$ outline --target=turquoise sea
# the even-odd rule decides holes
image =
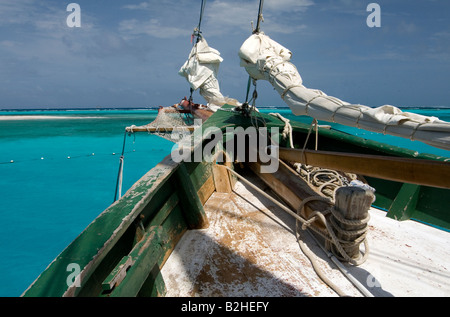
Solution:
[[[157,114],[157,110],[147,109],[98,109],[94,110],[44,110],[22,111],[0,111],[0,282],[0,297],[19,297],[57,255],[105,209],[112,203],[114,199],[120,156],[123,144],[125,127],[132,125],[142,125],[153,121]],[[170,153],[173,143],[154,135],[144,133],[126,137],[123,192],[130,188],[144,174]],[[385,136],[345,127],[332,125],[347,132],[428,153],[450,156],[450,152],[395,137]],[[450,121],[450,108],[434,109],[416,108],[407,111],[439,117],[443,120]],[[295,117],[287,108],[260,109],[264,112],[280,112],[284,117],[310,123],[312,119]]]

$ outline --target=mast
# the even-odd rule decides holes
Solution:
[[[256,80],[249,76],[245,101],[242,106],[242,108],[244,115],[249,116],[250,116],[251,112],[256,109],[257,90],[256,89]],[[263,12],[264,0],[260,0],[258,12],[256,29],[253,30],[252,34],[258,34],[260,33],[261,23],[263,20]],[[249,100],[250,89],[251,87],[252,82],[253,82],[254,90],[253,95],[251,100]],[[252,106],[249,106],[250,102],[252,102]],[[253,21],[252,23],[252,28],[253,26]]]
[[[204,12],[206,5],[206,1],[208,0],[202,0],[201,5],[199,21],[198,25],[194,30],[193,37],[197,37],[196,43],[198,43],[200,41],[201,37],[201,26],[203,18]]]
[[[258,12],[257,23],[256,29],[254,30],[253,34],[256,34],[260,32],[260,25],[263,20],[263,13],[264,0],[260,0],[259,8]]]

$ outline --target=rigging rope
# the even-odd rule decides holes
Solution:
[[[193,31],[193,33],[191,37],[191,43],[193,43],[193,45],[197,50],[196,46],[200,41],[202,37],[202,33],[201,28],[202,23],[206,5],[206,0],[202,0],[201,4],[199,21],[198,25]],[[191,109],[193,102],[193,98],[194,90],[191,86],[190,91],[190,96],[188,100],[189,101],[189,105],[191,112],[191,116],[192,114],[192,109]],[[196,37],[196,41],[194,43],[194,41],[195,36]]]
[[[282,116],[281,114],[277,113],[272,113],[268,114],[276,117],[285,123],[285,127],[283,131],[282,135],[284,139],[288,139],[289,141],[290,148],[294,148],[293,142],[293,138],[292,131],[293,133],[292,127],[290,123],[290,120]]]
[[[260,0],[259,9],[258,11],[257,24],[256,28],[253,33],[259,33],[260,31],[260,23],[263,22],[263,10],[264,0]]]
[[[114,199],[114,202],[121,198],[123,174],[124,157],[126,142],[127,132],[125,132],[124,135],[123,145],[120,160],[118,175],[116,183],[116,187]]]
[[[252,78],[253,77],[249,76],[247,87],[246,98],[244,103],[242,107],[243,109],[244,115],[247,115],[251,117],[252,121],[252,125],[256,127],[258,126],[258,118],[254,123],[253,120],[256,117],[251,114],[255,111],[256,107],[256,100],[258,96],[256,87],[257,85],[257,80]],[[260,31],[260,24],[263,20],[263,13],[262,15],[263,10],[264,0],[260,0],[258,12],[257,22],[257,26],[255,30],[253,30],[253,34],[261,32]],[[252,97],[250,101],[249,98],[250,90],[252,82],[255,88]],[[250,103],[251,102],[252,106],[251,108],[247,108]],[[263,118],[264,124],[265,127],[265,122]]]
[[[339,187],[346,186],[350,184],[347,179],[335,171],[319,169],[315,169],[307,172],[308,183],[312,179],[314,184],[319,185],[319,190],[331,198],[320,196],[316,196],[310,197],[302,201],[296,214],[254,186],[232,170],[227,168],[230,172],[273,201],[296,219],[296,237],[299,245],[302,251],[310,261],[318,276],[341,297],[347,295],[323,273],[312,253],[301,239],[300,236],[299,224],[302,223],[301,230],[306,231],[309,229],[314,231],[321,236],[325,240],[326,246],[333,253],[328,252],[325,248],[316,241],[349,280],[366,296],[372,296],[369,292],[352,277],[345,270],[337,259],[342,259],[354,265],[361,265],[366,261],[369,254],[369,247],[366,238],[368,228],[367,224],[370,217],[360,220],[348,220],[342,217],[335,208],[334,203],[335,192]],[[301,216],[303,209],[309,202],[319,200],[330,204],[330,208],[324,211],[314,211],[306,220]],[[283,134],[284,139],[289,138],[290,147],[294,148],[293,142],[292,127],[289,120],[277,113],[269,113],[285,123]],[[354,246],[358,246],[364,242],[365,251],[363,255],[356,259],[349,256],[343,246],[349,247]],[[314,119],[309,130],[303,149],[304,152],[311,133],[314,126],[316,127],[316,139],[315,146],[317,151],[318,145],[318,122]],[[342,234],[346,234],[359,235],[353,241],[349,242],[338,238],[335,232]],[[338,223],[353,226],[358,226],[365,225],[362,229],[356,230],[343,230]],[[321,221],[325,228],[325,231],[311,225],[317,221]],[[251,78],[249,78],[247,89],[247,96],[245,105],[248,105],[248,98],[250,90]],[[253,95],[253,108],[257,97],[256,90],[256,80],[254,80],[255,91]],[[253,119],[255,116],[251,110],[250,115],[254,127],[258,126],[257,120],[254,124]],[[297,170],[299,174],[303,165],[297,163]],[[331,192],[325,190],[329,186],[335,186]],[[331,246],[335,247],[339,254],[333,254],[335,250]],[[262,118],[264,126],[266,126],[265,118]],[[324,217],[330,215],[328,220]]]
[[[201,37],[201,27],[203,19],[205,9],[206,5],[206,0],[202,0],[200,12],[199,22],[198,25],[194,30],[191,40],[193,42],[194,37],[197,37],[197,39],[194,45],[200,41]]]

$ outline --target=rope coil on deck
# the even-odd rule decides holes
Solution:
[[[319,211],[315,211],[310,215],[306,221],[302,223],[301,229],[304,231],[311,227],[312,223],[318,220],[327,228],[326,232],[321,232],[317,229],[313,230],[320,234],[328,243],[332,243],[338,250],[340,254],[333,252],[335,256],[352,264],[358,266],[364,263],[367,259],[369,252],[369,247],[366,238],[368,226],[367,225],[370,219],[369,214],[366,218],[358,220],[349,220],[344,218],[336,209],[332,201],[326,197],[318,196],[313,196],[302,201],[297,213],[300,217],[300,215],[307,204],[313,201],[322,201],[330,204],[331,207],[324,212]],[[348,255],[345,248],[358,246],[362,243],[364,243],[365,249],[364,255],[356,259],[353,258]],[[335,231],[344,235],[355,237],[352,241],[347,241],[337,238]],[[339,225],[339,223],[353,227],[365,225],[362,229],[351,230],[349,229],[342,229]],[[327,222],[325,216],[331,213],[332,215]],[[297,218],[296,224],[298,232],[299,226],[299,222]],[[331,249],[329,245],[327,249]]]
[[[346,175],[351,179],[350,181],[345,177],[341,175],[337,172],[333,170],[319,168],[299,163],[294,163],[293,165],[297,173],[309,183],[313,184],[314,186],[318,187],[319,192],[332,199],[334,199],[334,195],[336,190],[340,187],[344,186],[348,186],[350,182],[356,179],[356,175],[350,174]]]
[[[345,177],[336,171],[327,169],[320,168],[298,163],[292,163],[300,177],[304,178],[307,182],[317,187],[319,192],[325,196],[316,196],[310,197],[302,201],[297,211],[297,216],[300,217],[306,204],[312,201],[322,201],[330,204],[330,208],[323,212],[315,211],[306,219],[301,220],[296,217],[297,229],[300,220],[302,223],[302,230],[309,228],[317,233],[324,238],[327,243],[327,248],[334,251],[329,244],[333,244],[338,252],[332,252],[339,258],[355,265],[360,265],[366,261],[368,254],[368,244],[366,240],[367,224],[370,218],[358,220],[348,220],[341,216],[336,210],[334,203],[336,191],[341,187],[347,186],[358,177],[349,173],[350,181]],[[285,128],[283,132],[283,138],[289,138],[291,148],[294,148],[293,144],[292,127],[289,120],[281,115],[276,113],[269,113],[285,123]],[[365,246],[365,254],[357,259],[350,257],[345,249],[359,246],[363,242]],[[314,119],[311,125],[303,147],[304,151],[315,124],[317,129],[318,122]],[[310,225],[319,219],[325,227],[326,232]],[[351,241],[347,241],[337,238],[336,233],[341,236],[352,237]],[[339,223],[351,229],[342,229]],[[316,150],[318,137],[316,133]],[[330,214],[328,220],[324,218]]]

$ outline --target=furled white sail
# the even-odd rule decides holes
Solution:
[[[217,78],[220,64],[223,60],[220,55],[220,52],[213,48],[209,47],[207,42],[202,36],[192,49],[188,59],[180,69],[179,74],[187,79],[191,87],[194,91],[200,88],[200,95],[202,95],[208,103],[209,108],[214,108],[214,104],[220,106],[228,102],[230,98],[226,98],[222,95]]]
[[[450,124],[435,117],[429,117],[402,111],[395,107],[388,105],[376,108],[360,105],[351,104],[334,97],[328,96],[323,91],[306,88],[296,67],[290,61],[292,54],[289,50],[271,39],[263,33],[257,33],[249,37],[242,46],[239,52],[241,66],[245,68],[251,77],[257,80],[263,79],[270,82],[288,105],[295,115],[306,115],[321,121],[334,122],[375,132],[393,135],[420,141],[439,148],[450,150]]]

